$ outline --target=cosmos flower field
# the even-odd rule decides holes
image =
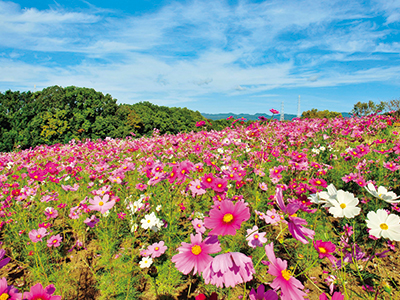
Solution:
[[[263,119],[246,127],[232,119],[232,126],[220,131],[203,131],[201,125],[196,132],[162,136],[155,128],[152,137],[77,141],[0,154],[0,300],[29,299],[55,300],[62,299],[264,299],[400,299],[400,262],[398,252],[400,237],[400,194],[399,177],[400,141],[396,118],[389,114],[346,119],[298,119],[288,122]]]

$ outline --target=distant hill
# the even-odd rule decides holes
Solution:
[[[263,116],[269,119],[271,118],[271,115],[270,115],[263,113],[257,113],[253,115],[249,114],[241,114],[227,113],[211,114],[205,113],[201,113],[201,115],[208,119],[215,120],[226,119],[232,115],[235,119],[242,118],[242,117],[248,120],[258,120],[258,116]],[[291,114],[284,114],[284,119],[287,120],[291,120],[296,117],[297,117],[297,115]],[[344,118],[351,117],[351,114],[343,112],[341,113]],[[274,119],[280,119],[280,114],[278,114],[273,116]]]

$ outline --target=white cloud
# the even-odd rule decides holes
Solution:
[[[325,87],[370,82],[391,82],[397,78],[400,70],[398,61],[386,62],[386,53],[399,53],[399,43],[390,41],[391,29],[378,23],[374,18],[383,14],[391,23],[397,16],[388,12],[399,7],[393,0],[388,5],[381,1],[372,8],[355,1],[283,1],[275,0],[256,3],[240,0],[238,5],[229,5],[224,1],[197,1],[185,3],[173,2],[152,13],[117,17],[115,13],[95,7],[73,11],[57,6],[44,10],[33,8],[23,9],[15,3],[0,1],[0,89],[5,90],[11,87],[22,89],[32,87],[35,83],[39,88],[52,85],[92,87],[128,103],[146,100],[161,104],[190,102],[209,95],[242,96],[252,97],[278,88]],[[31,52],[42,59],[28,59]],[[366,66],[360,67],[361,62],[369,62]]]

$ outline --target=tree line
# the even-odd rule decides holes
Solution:
[[[9,90],[4,93],[0,93],[0,152],[8,152],[18,148],[24,149],[43,144],[67,143],[73,139],[81,140],[86,139],[123,138],[132,134],[138,137],[152,134],[155,127],[159,130],[161,134],[169,133],[174,134],[181,132],[189,132],[193,130],[200,130],[195,123],[201,120],[208,121],[197,111],[193,111],[186,108],[171,108],[164,106],[159,106],[146,102],[142,102],[134,104],[117,104],[117,100],[110,95],[98,92],[93,89],[71,86],[67,87],[51,86],[40,91],[34,92],[22,92]],[[214,130],[225,125],[217,123],[213,125]]]

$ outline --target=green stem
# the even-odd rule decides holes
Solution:
[[[312,266],[310,266],[306,269],[300,273],[295,276],[295,277],[299,276],[304,273],[306,272],[313,267],[318,260],[318,258],[315,260],[314,261],[311,265]]]

